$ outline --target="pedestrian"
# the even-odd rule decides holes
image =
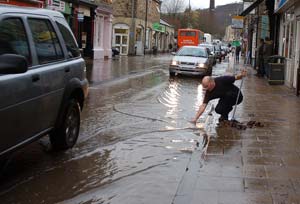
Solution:
[[[267,38],[266,36],[265,41],[263,54],[264,68],[264,72],[267,76],[267,77],[269,76],[268,71],[269,66],[268,65],[269,57],[272,55],[273,43],[268,36]]]
[[[235,54],[236,58],[236,62],[239,63],[239,58],[241,50],[241,46],[239,44],[237,47],[236,45]]]
[[[264,45],[265,47],[264,39],[260,39],[260,45],[258,49],[258,68],[256,76],[261,77],[263,77],[265,73],[264,72],[264,56],[263,58],[264,52]]]
[[[170,52],[172,52],[172,47],[173,49],[172,43],[169,43],[168,47]]]
[[[195,118],[191,122],[195,123],[205,110],[209,101],[216,99],[220,99],[215,109],[216,113],[220,114],[219,122],[227,121],[229,113],[232,111],[233,107],[236,103],[239,104],[242,102],[243,98],[242,94],[237,86],[234,85],[234,82],[241,79],[246,76],[247,73],[245,69],[241,73],[235,76],[222,76],[214,78],[210,76],[204,77],[202,81],[202,88],[206,91],[203,102],[200,106],[197,112]],[[239,95],[238,101],[236,100]]]

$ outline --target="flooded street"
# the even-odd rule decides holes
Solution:
[[[55,153],[39,144],[35,143],[15,154],[5,171],[1,184],[1,203],[141,203],[150,201],[156,203],[171,203],[192,151],[200,137],[200,130],[187,121],[193,117],[198,106],[202,99],[202,90],[199,78],[176,77],[169,79],[167,65],[170,59],[165,57],[160,61],[156,59],[149,69],[141,68],[133,62],[127,67],[136,66],[135,72],[114,80],[118,75],[113,74],[100,79],[98,73],[93,75],[88,98],[82,116],[81,131],[77,145],[71,150],[64,153]],[[220,70],[224,65],[217,65]]]
[[[82,117],[79,140],[74,148],[64,153],[56,153],[38,142],[31,144],[13,156],[1,179],[0,192],[1,203],[18,204],[56,203],[63,204],[113,204],[128,203],[132,204],[149,203],[205,203],[211,204],[218,203],[247,203],[271,203],[287,199],[297,199],[300,175],[297,168],[300,164],[299,139],[295,136],[300,132],[296,127],[298,123],[290,123],[288,118],[299,119],[300,112],[288,107],[297,105],[297,98],[289,94],[282,98],[283,88],[266,86],[264,81],[251,77],[251,71],[243,89],[244,95],[247,99],[237,108],[237,117],[243,121],[257,120],[263,122],[265,127],[248,129],[243,131],[228,127],[221,128],[216,124],[219,116],[214,113],[211,117],[207,115],[215,101],[210,104],[196,126],[190,123],[203,99],[201,80],[196,77],[168,77],[168,58],[164,56],[159,60],[151,60],[158,62],[155,68],[143,69],[125,76],[116,78],[112,75],[105,79],[94,76],[95,81],[91,84]],[[213,76],[223,75],[233,67],[226,62],[214,66]],[[207,143],[207,134],[210,139],[207,155],[203,157],[203,145]],[[285,141],[281,136],[287,131],[290,139]],[[282,105],[283,111],[273,108],[286,103],[290,105]],[[293,192],[287,196],[281,192]],[[268,90],[267,94],[262,93],[263,89]],[[285,176],[278,180],[278,175]],[[284,156],[279,153],[285,152]]]

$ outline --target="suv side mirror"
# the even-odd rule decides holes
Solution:
[[[24,73],[28,70],[28,66],[27,61],[25,57],[21,55],[11,54],[3,54],[1,55],[0,56],[0,74],[17,74]]]
[[[176,52],[171,52],[172,55],[176,55]]]

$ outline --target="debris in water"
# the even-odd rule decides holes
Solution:
[[[262,122],[254,121],[253,120],[246,123],[243,123],[236,120],[229,120],[227,121],[223,121],[219,123],[220,126],[225,127],[233,127],[239,130],[246,130],[247,128],[260,127],[264,127],[264,124]]]

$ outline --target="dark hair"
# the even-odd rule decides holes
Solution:
[[[265,37],[265,41],[269,41],[271,39],[269,37]]]
[[[264,39],[262,38],[261,37],[260,42],[264,42]]]

